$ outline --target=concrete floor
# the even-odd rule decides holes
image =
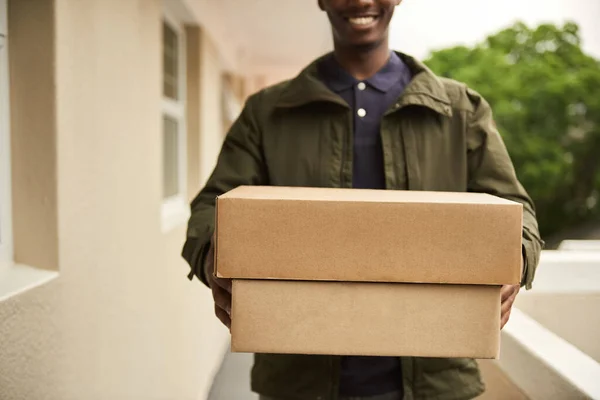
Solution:
[[[257,400],[258,396],[254,394],[250,391],[250,370],[253,360],[252,354],[227,353],[225,357],[222,365],[214,380],[208,399],[211,400]],[[479,361],[487,387],[487,392],[478,400],[527,400],[527,398],[496,365],[494,361]]]
[[[216,376],[209,394],[208,400],[257,400],[258,396],[254,394],[250,391],[250,371],[253,361],[253,354],[231,353],[227,353],[224,359],[219,371]]]
[[[495,361],[487,360],[481,360],[479,363],[487,391],[477,400],[528,400],[528,398],[506,375],[497,365]]]

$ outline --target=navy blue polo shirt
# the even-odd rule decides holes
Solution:
[[[320,77],[326,86],[346,101],[353,113],[353,173],[352,182],[354,188],[371,189],[385,189],[385,180],[380,126],[383,115],[396,101],[412,78],[408,67],[395,52],[390,52],[390,58],[386,65],[372,77],[363,81],[357,80],[341,67],[332,53],[324,57],[319,64]],[[344,396],[374,396],[402,390],[402,373],[399,359],[395,357],[341,357],[340,394]]]

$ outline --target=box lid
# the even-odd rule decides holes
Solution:
[[[464,193],[284,187],[242,186],[217,198],[216,228],[217,236],[216,273],[219,277],[252,279],[394,282],[471,284],[516,284],[520,282],[522,261],[521,239],[522,231],[522,204],[485,194]]]

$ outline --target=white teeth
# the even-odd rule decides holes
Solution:
[[[371,16],[369,17],[363,17],[353,18],[349,18],[349,22],[352,24],[359,25],[367,25],[373,22],[375,19],[375,18]]]

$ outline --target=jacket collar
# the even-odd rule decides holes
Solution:
[[[407,55],[398,52],[396,53],[411,71],[413,78],[399,98],[394,107],[395,110],[411,105],[424,106],[446,116],[452,116],[452,107],[444,86],[440,79],[424,64]],[[319,78],[319,63],[327,56],[323,56],[313,62],[308,66],[295,78],[291,80],[283,91],[276,104],[277,108],[292,108],[318,102],[325,102],[334,103],[347,108],[349,107],[340,96],[330,90]]]
[[[398,81],[403,80],[409,81],[410,72],[407,66],[395,52],[390,52],[390,56],[388,62],[373,76],[363,81],[380,92],[386,92],[392,88]],[[337,93],[339,93],[356,85],[359,81],[343,69],[335,58],[334,53],[330,53],[318,63],[320,76],[327,81],[327,86]]]

